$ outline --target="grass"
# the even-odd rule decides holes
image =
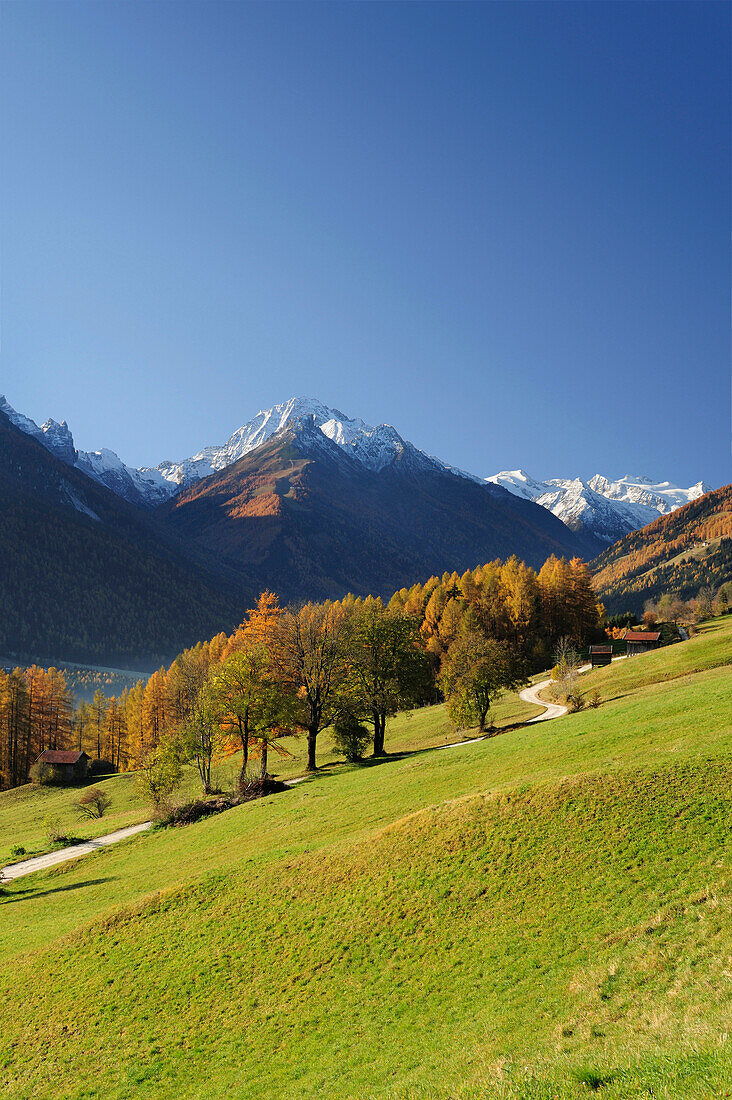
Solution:
[[[44,824],[47,819],[55,819],[67,835],[82,839],[88,839],[147,820],[150,816],[150,808],[136,790],[134,772],[96,778],[86,785],[102,788],[111,797],[111,808],[101,820],[80,820],[74,806],[85,788],[38,787],[30,784],[0,794],[0,867],[12,861],[11,848],[18,844],[26,849],[23,859],[52,850]],[[473,736],[472,732],[456,733],[451,726],[443,705],[420,709],[411,714],[399,714],[387,724],[387,750],[396,753],[431,747]],[[528,719],[541,712],[541,708],[522,702],[515,693],[509,693],[500,698],[493,707],[493,716],[498,728]],[[303,737],[283,742],[291,754],[283,758],[271,753],[270,770],[287,779],[303,775],[306,763],[306,745]],[[214,769],[213,782],[224,789],[233,789],[241,765],[238,753]],[[330,732],[326,730],[320,735],[318,749],[319,766],[332,768],[343,762],[334,752]],[[196,768],[187,768],[183,785],[177,796],[178,802],[200,797],[200,784]]]
[[[523,728],[463,748],[419,752],[365,767],[342,766],[278,795],[179,830],[157,832],[11,886],[4,901],[0,937],[0,1096],[87,1100],[95,1098],[340,1097],[538,1100],[581,1096],[711,1098],[732,1090],[727,1044],[732,943],[727,856],[731,750],[732,678],[729,674],[730,618],[687,643],[594,672],[605,700],[599,710]],[[425,738],[441,736],[436,707],[420,717],[435,724]]]

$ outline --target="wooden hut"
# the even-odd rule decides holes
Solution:
[[[609,665],[612,659],[612,645],[591,645],[589,648],[589,655],[592,668],[600,666]]]
[[[627,630],[622,638],[626,642],[627,652],[627,656],[642,654],[654,649],[658,648],[660,637],[660,632],[642,631],[631,631]]]
[[[84,751],[62,750],[54,750],[48,749],[42,752],[36,762],[39,766],[39,770],[47,782],[53,782],[62,785],[69,785],[87,779],[90,757]]]

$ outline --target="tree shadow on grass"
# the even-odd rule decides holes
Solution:
[[[37,891],[30,887],[20,890],[14,890],[13,894],[0,897],[0,901],[4,904],[26,901],[32,898],[38,898],[64,891],[70,891],[85,887],[98,885],[117,880],[115,876],[82,881],[78,883],[68,884],[41,891]]]
[[[350,763],[344,760],[329,761],[321,765],[314,771],[297,778],[293,786],[301,786],[307,781],[336,772],[347,767],[365,769],[422,755],[449,748],[457,749],[464,745],[491,740],[504,734],[528,728],[535,724],[533,719],[526,719],[504,725],[490,728],[481,734],[477,729],[468,731],[472,736],[467,737],[462,741],[451,741],[441,744],[389,753],[379,757],[366,757],[360,761]],[[626,695],[619,695],[601,702],[609,702],[624,698]]]

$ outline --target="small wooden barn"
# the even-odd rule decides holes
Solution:
[[[612,659],[612,645],[591,645],[589,648],[590,663],[593,668],[610,664]]]
[[[622,638],[626,642],[627,652],[628,656],[640,654],[647,652],[650,650],[658,648],[660,637],[660,632],[642,631],[631,631],[627,630]]]
[[[36,762],[41,772],[45,773],[46,779],[64,785],[69,785],[87,779],[90,757],[84,752],[69,750],[54,750],[48,749],[42,752]]]

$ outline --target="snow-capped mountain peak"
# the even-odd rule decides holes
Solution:
[[[546,507],[572,529],[586,528],[608,544],[697,498],[710,491],[710,487],[701,481],[687,489],[681,488],[667,481],[654,483],[650,477],[629,475],[614,481],[598,473],[585,482],[581,479],[553,479],[543,482],[536,481],[523,471],[504,471],[485,480],[501,485],[509,491]]]
[[[184,488],[209,475],[234,463],[278,433],[299,423],[312,420],[321,433],[366,467],[377,472],[394,462],[408,460],[419,465],[444,466],[404,440],[391,425],[383,424],[374,427],[359,418],[350,418],[337,409],[331,408],[312,398],[294,397],[286,402],[258,412],[256,416],[236,430],[225,443],[219,446],[208,446],[191,457],[180,462],[163,462],[156,467],[160,474],[177,489]]]
[[[76,451],[72,434],[65,420],[60,423],[50,418],[40,427],[44,437],[41,441],[48,449],[69,465],[73,465],[76,460]]]
[[[296,430],[302,446],[328,457],[338,456],[332,445],[361,466],[377,474],[391,467],[404,471],[442,471],[475,481],[500,486],[517,496],[547,508],[573,530],[586,529],[607,544],[710,491],[710,487],[701,481],[685,490],[667,481],[655,483],[646,475],[629,475],[613,480],[599,473],[584,482],[581,478],[536,480],[523,470],[504,471],[485,479],[451,466],[423,452],[401,437],[394,427],[384,423],[373,426],[359,418],[351,418],[313,398],[299,396],[261,411],[240,427],[223,444],[206,446],[188,459],[137,469],[127,466],[114,451],[103,448],[93,452],[77,451],[67,422],[49,419],[42,427],[12,408],[4,397],[0,397],[0,410],[22,431],[30,435],[67,464],[77,468],[131,502],[153,508],[203,478],[228,467],[284,430]]]

